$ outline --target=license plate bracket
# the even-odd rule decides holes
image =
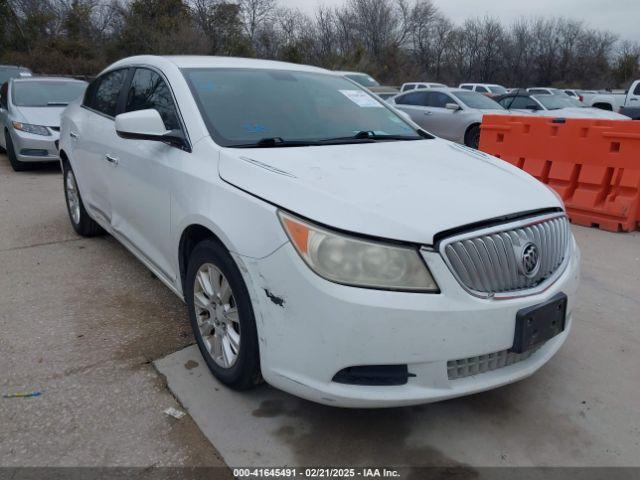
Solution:
[[[523,309],[518,312],[516,318],[516,324],[514,342],[511,351],[515,353],[524,353],[534,348],[564,331],[566,320],[567,297],[564,293],[559,293],[547,302]]]

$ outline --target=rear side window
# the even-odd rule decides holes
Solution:
[[[126,78],[128,69],[122,69],[111,72],[105,74],[92,83],[85,97],[84,105],[92,109],[112,117],[116,115],[120,93]]]
[[[416,88],[416,85],[412,84],[405,86],[403,91],[407,91],[412,90]]]
[[[488,93],[488,89],[483,86],[476,86],[476,92],[484,93]]]
[[[178,118],[176,109],[170,89],[162,77],[157,73],[151,70],[144,68],[138,68],[135,72],[127,96],[125,111],[128,112],[149,109],[154,109],[158,111],[164,122],[165,126],[168,130],[175,130],[180,129],[180,124]]]
[[[473,90],[473,87],[469,85],[463,85],[459,88],[463,89],[468,90]]]
[[[427,106],[427,94],[424,92],[414,92],[402,96],[396,99],[395,103],[402,105]]]

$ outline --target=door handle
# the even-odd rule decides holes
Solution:
[[[78,139],[79,138],[78,134],[72,131],[70,133],[70,137],[74,139]]]
[[[106,153],[105,158],[108,162],[113,164],[116,165],[119,163],[119,160],[115,157],[111,155],[107,154]]]

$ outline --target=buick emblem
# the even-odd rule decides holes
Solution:
[[[522,247],[520,265],[522,274],[529,278],[534,277],[538,273],[540,266],[540,256],[538,247],[534,243],[530,242]]]

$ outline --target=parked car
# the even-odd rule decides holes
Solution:
[[[437,88],[411,91],[394,97],[390,102],[400,110],[408,114],[414,122],[426,130],[440,137],[478,149],[480,137],[480,127],[484,114],[509,114],[502,106],[491,99],[479,93],[459,89]]]
[[[608,111],[617,112],[624,107],[626,98],[624,94],[616,94],[605,91],[598,91],[594,93],[582,93],[581,95],[583,103],[588,106]]]
[[[527,88],[527,92],[531,94],[556,95],[565,96],[571,96],[566,91],[559,89],[555,88],[541,87],[534,87],[532,88]]]
[[[630,120],[627,116],[594,108],[588,107],[577,100],[566,96],[554,95],[544,95],[525,93],[521,91],[519,92],[500,96],[495,100],[506,109],[512,112],[522,114],[533,114],[541,116],[572,118],[598,118],[620,120]]]
[[[627,92],[625,102],[623,108],[631,110],[640,108],[640,80],[636,80],[632,84]]]
[[[412,82],[410,83],[404,83],[401,87],[400,91],[403,93],[410,90],[429,88],[449,88],[445,85],[440,83],[416,82]]]
[[[384,86],[368,74],[359,72],[337,71],[336,74],[342,76],[351,80],[366,88],[370,91],[379,95],[394,96],[401,92],[396,87],[390,86]]]
[[[11,79],[0,87],[0,126],[2,130],[0,137],[0,145],[6,152],[12,167],[16,171],[24,170],[38,162],[58,161],[57,141],[59,137],[60,115],[68,103],[81,96],[88,83],[68,78],[54,77],[28,77]]]
[[[9,80],[13,78],[17,78],[33,76],[31,70],[25,67],[14,65],[0,65],[0,86]]]
[[[366,90],[321,68],[267,61],[219,57],[140,57],[125,58],[109,67],[90,85],[83,100],[72,103],[63,114],[60,150],[69,220],[80,235],[93,236],[103,229],[113,235],[185,302],[199,349],[212,373],[223,383],[235,389],[251,388],[262,378],[275,387],[316,402],[343,407],[382,407],[424,403],[483,391],[525,378],[547,362],[566,340],[573,318],[579,274],[579,254],[561,201],[551,190],[519,169],[490,156],[429,135]]]
[[[500,95],[507,94],[507,89],[501,85],[493,84],[471,83],[464,83],[459,85],[459,89],[469,90],[477,92],[490,97],[494,97]]]

